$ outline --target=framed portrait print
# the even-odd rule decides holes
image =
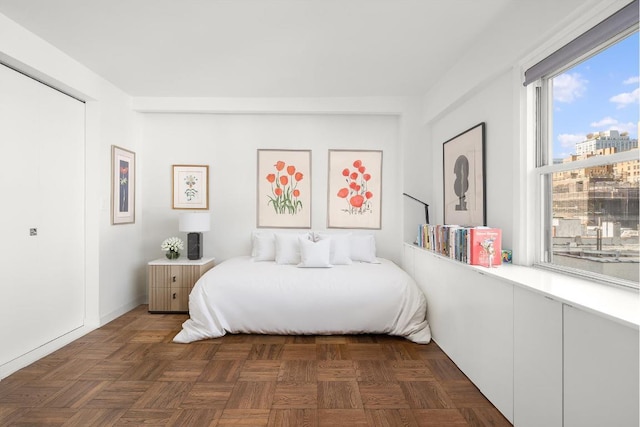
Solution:
[[[208,165],[172,165],[173,188],[172,195],[172,209],[207,210],[209,207],[209,169]]]
[[[135,153],[120,147],[112,145],[111,161],[112,177],[111,223],[115,225],[120,224],[135,223]]]
[[[443,183],[444,223],[468,226],[481,226],[486,225],[485,186],[485,158],[484,154],[485,136],[485,123],[484,121],[443,143]]]
[[[382,151],[376,150],[329,150],[328,159],[328,175],[327,228],[348,228],[381,229]]]
[[[258,149],[257,154],[257,227],[296,228],[311,228],[311,150],[286,150]]]

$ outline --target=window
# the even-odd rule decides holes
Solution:
[[[524,82],[533,86],[531,92],[536,111],[537,176],[542,200],[540,211],[541,240],[537,260],[540,265],[625,286],[638,288],[640,272],[640,219],[639,190],[640,186],[638,136],[639,100],[639,65],[638,4],[637,0],[626,8],[633,21],[630,26],[628,19],[613,25],[609,20],[608,29],[617,24],[617,31],[605,33],[597,43],[588,44],[580,37],[527,71]],[[573,44],[572,55],[564,48]],[[544,71],[535,72],[542,63]],[[607,19],[590,32],[606,24]],[[576,45],[583,45],[576,55]]]

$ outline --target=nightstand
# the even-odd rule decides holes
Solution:
[[[190,260],[181,258],[174,260],[165,259],[157,259],[148,263],[148,286],[149,312],[188,312],[188,300],[189,294],[196,282],[205,272],[214,267],[215,258],[204,258],[197,260]]]

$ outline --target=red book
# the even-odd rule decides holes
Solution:
[[[501,264],[501,229],[484,227],[477,227],[468,229],[467,237],[468,241],[467,248],[467,262],[472,265],[497,266]],[[489,260],[491,257],[491,263]]]

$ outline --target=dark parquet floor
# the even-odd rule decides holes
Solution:
[[[238,426],[411,426],[418,427],[511,426],[434,342],[427,345],[414,344],[402,338],[376,335],[334,336],[290,336],[234,335],[188,344],[176,344],[171,341],[188,315],[182,314],[149,314],[145,304],[0,381],[0,426]]]

